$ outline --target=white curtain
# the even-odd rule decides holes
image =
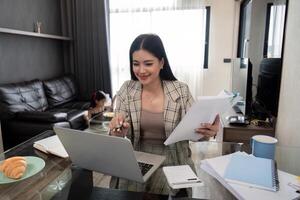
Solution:
[[[187,83],[194,97],[202,95],[202,84],[204,53],[206,11],[201,5],[201,1],[189,1],[189,4],[183,4],[184,1],[174,0],[142,0],[110,0],[110,32],[112,85],[114,95],[124,81],[130,79],[129,60],[129,49],[132,42],[138,35],[145,33],[154,33],[160,36],[164,44],[171,68],[176,78],[181,81]]]
[[[268,58],[280,58],[281,56],[282,47],[283,33],[285,18],[285,5],[275,5],[271,7],[270,20],[269,32],[268,41]]]

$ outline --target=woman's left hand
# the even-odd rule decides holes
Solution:
[[[212,124],[208,123],[203,123],[202,122],[201,127],[200,127],[194,130],[198,133],[204,136],[210,138],[208,137],[212,137],[216,135],[219,130],[220,123],[220,119],[219,115],[217,115],[213,123]]]

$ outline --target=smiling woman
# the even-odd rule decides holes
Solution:
[[[139,80],[143,85],[150,85],[148,84],[154,81],[160,81],[156,79],[159,75],[160,71],[163,67],[164,62],[163,59],[159,60],[154,56],[150,53],[144,50],[138,50],[133,53],[133,72],[134,74]]]
[[[132,67],[130,67],[131,75],[132,80],[137,80],[141,83],[143,87],[142,98],[143,103],[142,108],[149,111],[163,112],[163,106],[164,94],[162,86],[162,80],[176,80],[169,66],[168,61],[162,42],[158,36],[149,34],[144,34],[137,37],[131,46],[130,51],[130,63]]]

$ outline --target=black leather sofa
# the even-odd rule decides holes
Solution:
[[[65,76],[45,81],[37,80],[11,84],[0,85],[0,115],[2,130],[2,136],[4,145],[4,149],[10,148],[46,130],[52,129],[55,126],[69,127],[75,129],[81,129],[85,128],[85,124],[83,117],[84,110],[86,110],[89,106],[89,102],[79,101],[77,89],[74,80],[71,76]]]

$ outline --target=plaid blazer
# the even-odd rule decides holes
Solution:
[[[187,84],[183,83],[179,81],[162,81],[163,88],[165,97],[164,104],[164,115],[165,133],[167,138],[177,125],[185,114],[187,110],[192,104],[194,100],[188,88]],[[135,149],[138,147],[140,138],[140,129],[141,107],[141,100],[142,86],[140,82],[131,80],[125,82],[120,89],[116,96],[116,104],[115,113],[123,113],[129,123],[131,123],[131,131],[129,131],[127,137],[131,139],[132,142]],[[191,161],[187,161],[188,157],[190,157],[190,151],[188,141],[183,141],[167,146],[174,150],[174,155],[177,159],[179,164],[187,164]]]

